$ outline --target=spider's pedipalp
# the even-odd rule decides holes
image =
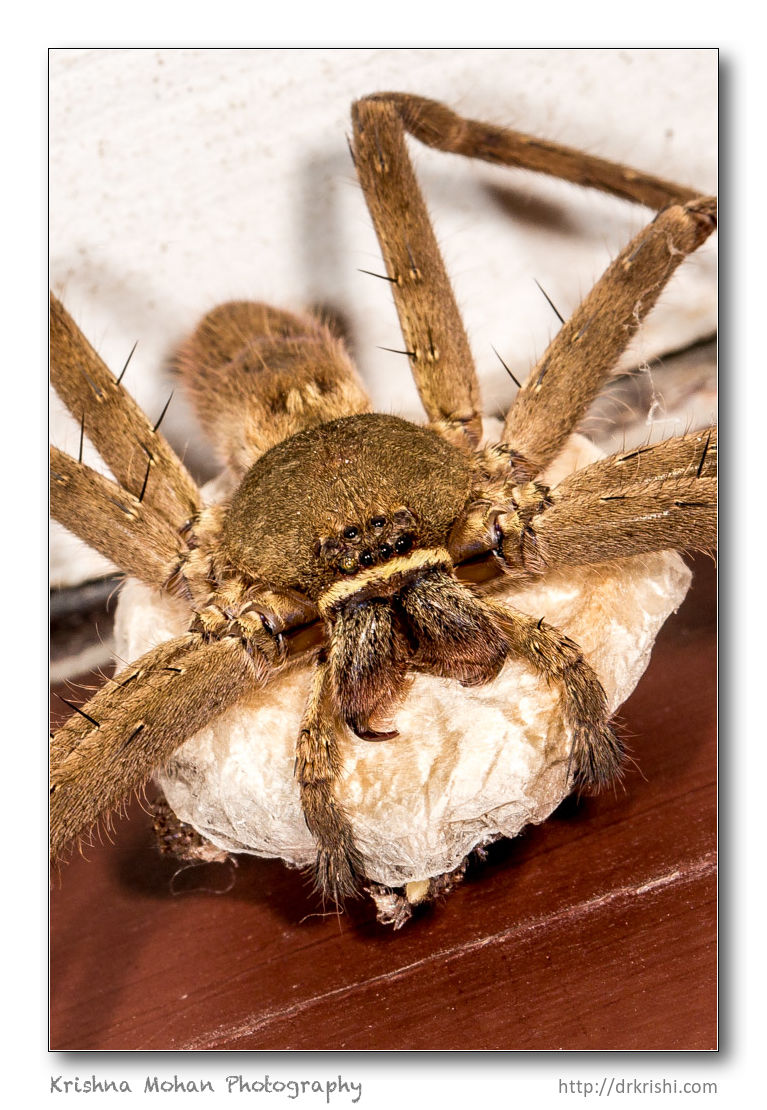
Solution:
[[[407,652],[401,633],[396,626],[391,605],[381,597],[360,601],[354,598],[334,612],[330,636],[329,675],[337,711],[356,735],[367,740],[388,739],[397,734],[392,731],[381,731],[371,722],[373,718],[387,715],[402,693],[407,667]]]
[[[277,310],[256,302],[239,301],[222,304],[207,314],[177,354],[176,365],[201,423],[223,463],[240,479],[266,450],[298,432],[348,415],[370,411],[370,403],[343,343],[318,319]]]
[[[179,529],[199,511],[199,492],[195,483],[168,443],[106,366],[56,297],[51,294],[50,307],[51,333],[51,381],[65,405],[77,420],[83,422],[85,432],[121,486],[146,503],[175,528]]]
[[[418,577],[398,594],[397,605],[404,613],[406,626],[416,645],[413,662],[417,669],[455,679],[465,685],[480,685],[492,680],[501,670],[507,654],[507,646],[504,638],[482,603],[450,573],[441,569],[435,569]]]
[[[364,875],[362,859],[354,841],[350,821],[343,806],[336,796],[336,789],[341,770],[341,760],[338,749],[335,717],[329,697],[329,668],[326,662],[317,662],[314,672],[311,691],[298,738],[294,773],[300,788],[302,807],[307,826],[317,842],[318,852],[314,872],[317,891],[337,904],[358,892],[358,880]]]

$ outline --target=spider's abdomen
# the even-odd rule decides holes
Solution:
[[[343,418],[299,433],[266,452],[248,472],[232,500],[221,536],[227,560],[241,571],[272,586],[298,588],[314,601],[332,582],[413,548],[444,546],[451,527],[469,495],[473,472],[470,457],[429,429],[390,415],[364,414]]]

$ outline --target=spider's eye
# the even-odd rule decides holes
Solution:
[[[378,529],[383,528],[386,523],[386,518],[383,516],[376,516],[370,519],[370,524],[373,528]]]
[[[407,552],[411,549],[413,542],[413,536],[406,534],[397,539],[394,545],[394,549],[397,554],[403,554]]]
[[[373,554],[368,550],[366,550],[361,553],[359,557],[359,561],[360,565],[367,567],[372,566],[375,561]]]
[[[339,560],[339,567],[344,574],[351,574],[355,573],[358,567],[357,559],[351,554],[346,554]]]
[[[347,526],[343,531],[344,538],[349,539],[353,539],[357,537],[359,533],[357,528],[354,526]]]
[[[384,543],[379,546],[378,551],[380,558],[384,560],[389,559],[392,555],[394,550],[391,545]]]

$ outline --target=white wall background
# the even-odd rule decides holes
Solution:
[[[714,50],[178,50],[57,50],[52,53],[50,75],[50,258],[52,286],[109,365],[118,372],[136,339],[139,344],[124,381],[152,417],[158,416],[172,387],[166,361],[178,342],[213,303],[234,297],[250,297],[292,308],[321,303],[341,313],[348,322],[355,356],[377,407],[419,419],[421,412],[405,358],[378,349],[402,345],[387,284],[357,271],[380,269],[380,256],[346,146],[351,100],[387,88],[417,92],[446,101],[458,111],[576,146],[709,192],[716,192],[717,114],[717,56]],[[495,346],[519,378],[542,352],[559,324],[533,281],[537,279],[566,316],[620,248],[651,216],[641,207],[532,174],[457,158],[412,145],[416,165],[469,331],[488,412],[507,407],[514,389],[491,349]],[[683,267],[637,340],[628,362],[635,365],[713,333],[715,326],[715,247],[712,242]],[[166,435],[200,473],[209,457],[182,398],[176,394],[163,424]],[[56,528],[52,572],[59,585],[100,573],[104,564]],[[80,430],[55,404],[52,437],[76,455]]]

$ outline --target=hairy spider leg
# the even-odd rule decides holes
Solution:
[[[489,162],[544,173],[560,179],[587,186],[658,209],[692,200],[698,195],[696,191],[588,153],[508,128],[463,117],[441,102],[409,93],[381,92],[367,97],[365,101],[381,101],[395,106],[405,129],[425,145],[439,150]]]
[[[281,600],[269,591],[259,594],[239,583],[218,582],[208,553],[210,534],[217,526],[216,510],[201,510],[198,489],[168,444],[149,421],[104,364],[55,297],[51,297],[52,382],[74,416],[81,414],[88,434],[118,480],[114,482],[57,449],[51,449],[51,506],[54,517],[126,572],[153,587],[184,594],[193,606],[192,628],[187,635],[153,649],[113,679],[69,719],[55,735],[51,745],[51,845],[55,855],[138,788],[191,735],[269,677],[284,661],[284,644],[278,629],[281,621],[264,619]],[[140,450],[146,467],[139,483],[136,459]]]
[[[51,855],[58,859],[69,843],[85,834],[97,821],[119,807],[132,792],[142,787],[154,769],[165,764],[184,741],[252,690],[265,684],[272,672],[265,652],[245,651],[239,641],[228,637],[206,643],[201,633],[189,633],[152,649],[109,682],[55,734],[51,746],[50,810]]]
[[[572,734],[569,769],[575,786],[599,789],[607,785],[620,775],[624,754],[622,743],[609,726],[608,706],[605,692],[594,671],[585,659],[578,645],[553,626],[510,607],[491,603],[486,606],[494,615],[507,640],[509,650],[529,663],[545,678],[559,683],[562,690],[563,721]]]
[[[165,409],[153,426],[119,380],[109,370],[57,298],[51,293],[51,381],[60,397],[77,421],[83,421],[85,433],[92,442],[122,488],[153,509],[178,531],[198,513],[200,505],[199,492],[194,481],[158,429]]]
[[[93,547],[123,571],[157,588],[162,587],[175,572],[188,549],[176,528],[159,512],[145,501],[81,462],[77,461],[55,447],[50,447],[50,506],[52,516],[61,524]]]
[[[649,446],[609,456],[571,475],[537,501],[535,511],[526,517],[512,504],[494,520],[499,540],[498,553],[505,562],[507,572],[527,579],[558,567],[594,564],[631,555],[672,549],[711,552],[716,544],[716,429],[712,427]]]
[[[477,445],[482,433],[480,393],[473,358],[451,286],[406,147],[404,129],[397,103],[369,97],[352,105],[353,140],[352,156],[385,262],[405,344],[405,349],[422,403],[432,425],[453,443],[469,447]]]
[[[701,198],[665,209],[620,252],[569,320],[561,328],[515,396],[507,415],[502,440],[527,461],[529,477],[539,474],[560,451],[605,382],[635,332],[684,258],[702,244],[716,226],[716,199]]]
[[[465,331],[404,143],[405,130],[430,147],[490,162],[537,171],[591,187],[665,211],[624,250],[551,345],[516,396],[506,419],[503,441],[527,462],[528,477],[534,477],[558,453],[677,266],[714,229],[716,206],[713,198],[701,198],[696,191],[619,164],[515,131],[462,117],[438,102],[406,93],[380,92],[353,105],[353,157],[385,261],[412,370],[425,410],[435,426],[455,442],[477,443],[481,434],[481,408],[477,378]]]

